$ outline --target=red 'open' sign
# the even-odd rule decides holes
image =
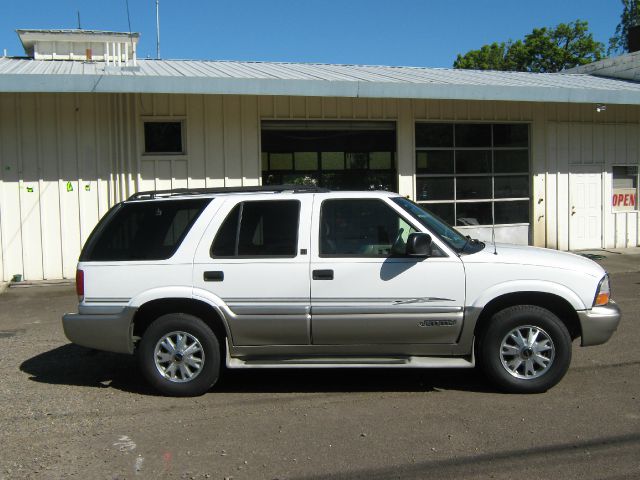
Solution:
[[[636,189],[632,188],[617,188],[613,190],[612,200],[612,204],[615,210],[621,211],[627,210],[629,211],[636,210],[637,200],[637,196]]]

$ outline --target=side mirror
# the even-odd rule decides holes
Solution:
[[[408,237],[406,245],[406,255],[413,257],[427,257],[431,255],[431,246],[432,240],[431,236],[425,233],[419,232],[411,233]]]

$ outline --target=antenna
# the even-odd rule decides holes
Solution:
[[[493,254],[496,255],[497,255],[497,249],[495,239],[495,220],[494,205],[492,205],[492,242],[494,247],[494,251]]]
[[[134,58],[134,67],[135,65],[135,55],[133,39],[132,34],[131,23],[130,18],[129,5],[128,0],[125,0],[126,6],[128,24],[130,41],[131,43],[132,55]]]
[[[78,29],[80,30],[82,29],[81,25],[81,21],[80,14],[79,10],[77,10],[77,17]]]
[[[157,36],[156,40],[157,42],[157,46],[156,59],[160,60],[160,33],[159,12],[159,0],[156,0],[156,24]]]

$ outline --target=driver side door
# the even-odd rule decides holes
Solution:
[[[456,342],[462,327],[465,284],[463,264],[458,257],[448,255],[434,243],[434,254],[426,259],[405,256],[405,243],[410,232],[425,231],[403,216],[399,208],[382,198],[325,198],[317,194],[314,203],[314,223],[312,231],[311,282],[312,340],[314,345],[331,345],[428,344],[432,343],[447,344]]]

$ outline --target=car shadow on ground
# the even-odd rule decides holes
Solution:
[[[494,391],[480,372],[475,369],[410,369],[376,368],[372,369],[344,368],[324,369],[280,369],[234,370],[224,369],[218,382],[212,391],[227,393],[306,393],[333,392],[426,392],[444,390],[454,390],[484,392]],[[30,380],[43,383],[102,388],[113,388],[128,392],[149,395],[158,395],[147,384],[140,372],[134,356],[97,351],[70,344],[36,355],[20,364],[20,370],[30,375]]]

